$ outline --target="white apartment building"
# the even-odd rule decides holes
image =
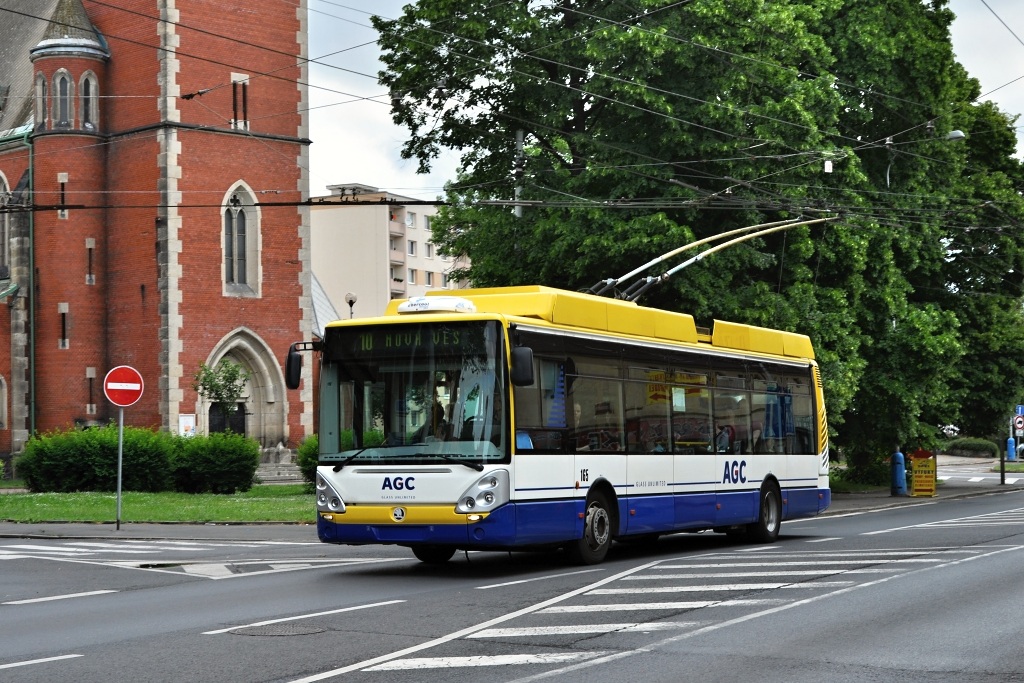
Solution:
[[[431,240],[430,220],[436,213],[436,207],[428,204],[415,204],[416,200],[362,184],[328,185],[331,195],[313,198],[310,212],[311,230],[311,269],[341,317],[369,317],[381,315],[391,299],[418,296],[432,290],[465,288],[466,282],[453,282],[449,275],[454,267],[467,267],[468,261],[439,256]]]

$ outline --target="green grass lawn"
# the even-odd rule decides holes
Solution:
[[[256,485],[248,492],[229,495],[201,494],[122,492],[121,522],[252,523],[257,522],[316,523],[314,495],[305,492],[302,484],[285,485]],[[116,494],[104,493],[0,493],[0,521],[27,522],[113,522],[116,518]]]

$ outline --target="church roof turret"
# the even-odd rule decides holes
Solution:
[[[106,42],[92,24],[80,0],[58,0],[42,40],[29,51],[33,61],[39,57],[60,55],[83,56],[101,59],[108,59],[110,55]]]

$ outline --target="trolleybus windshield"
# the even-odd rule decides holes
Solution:
[[[507,461],[507,414],[503,335],[500,323],[489,321],[419,323],[327,328],[321,373],[320,464],[341,467],[372,464],[415,464],[466,465],[475,469],[484,463]]]

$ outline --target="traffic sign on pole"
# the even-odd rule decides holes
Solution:
[[[109,371],[103,380],[103,391],[109,401],[119,407],[118,434],[118,448],[116,494],[116,530],[120,530],[122,494],[123,438],[124,408],[135,404],[142,396],[144,384],[141,374],[134,368],[130,366],[117,366]]]
[[[1013,420],[1015,429],[1020,430],[1024,429],[1024,416],[1020,415],[1015,415]]]
[[[120,407],[127,407],[133,405],[141,398],[144,387],[143,377],[134,367],[121,365],[114,368],[109,371],[104,379],[103,386],[104,393],[110,402]]]

